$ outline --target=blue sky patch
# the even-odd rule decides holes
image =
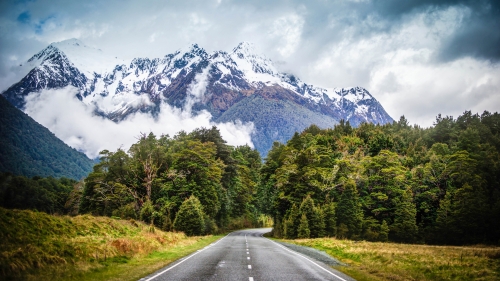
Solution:
[[[31,16],[29,12],[27,11],[26,11],[22,13],[17,17],[17,21],[18,21],[25,24],[29,24],[31,19]]]

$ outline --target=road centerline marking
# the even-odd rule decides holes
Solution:
[[[252,266],[250,265],[248,265],[248,269],[252,269]]]
[[[187,257],[186,257],[176,264],[168,268],[149,278],[144,280],[145,281],[150,281],[154,279],[168,271],[172,269],[186,261],[191,258],[203,251],[214,246],[226,238],[226,237],[230,235],[228,233],[226,236],[217,241],[213,243],[212,243],[201,250],[197,251],[189,256]]]

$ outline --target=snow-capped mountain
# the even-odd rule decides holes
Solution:
[[[163,101],[173,106],[185,108],[187,105],[194,113],[204,109],[211,113],[214,120],[222,122],[240,120],[254,122],[257,131],[253,139],[256,147],[265,154],[274,140],[285,141],[296,131],[300,131],[311,124],[316,124],[322,127],[330,127],[342,119],[350,121],[355,126],[362,122],[385,123],[393,121],[380,104],[366,89],[360,87],[348,88],[322,88],[307,84],[293,75],[280,72],[270,59],[256,53],[251,43],[242,42],[230,52],[218,51],[208,53],[202,48],[195,44],[161,58],[137,58],[127,62],[106,54],[100,50],[87,46],[76,38],[49,45],[20,66],[26,75],[2,94],[15,106],[22,109],[25,103],[24,98],[30,93],[45,89],[60,88],[70,85],[79,89],[77,96],[83,103],[95,106],[95,112],[117,122],[138,111],[156,113]]]

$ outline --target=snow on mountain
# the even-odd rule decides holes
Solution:
[[[78,70],[83,73],[86,77],[90,79],[94,78],[94,73],[100,74],[108,72],[112,70],[117,65],[125,64],[126,62],[103,52],[102,50],[93,48],[86,45],[81,41],[74,38],[51,44],[50,45],[62,51]]]
[[[78,88],[78,98],[85,104],[95,106],[96,113],[118,122],[134,112],[156,112],[161,104],[165,102],[176,107],[183,107],[187,105],[195,112],[206,109],[216,120],[232,107],[257,94],[268,100],[286,100],[309,111],[315,116],[327,116],[337,121],[341,119],[348,120],[355,126],[362,122],[385,123],[393,121],[374,97],[365,89],[360,87],[342,88],[323,88],[307,84],[294,75],[280,72],[270,59],[257,53],[254,46],[247,42],[242,42],[230,52],[218,51],[208,53],[196,43],[160,58],[136,58],[128,62],[109,55],[98,49],[87,46],[78,39],[71,39],[52,44],[36,54],[21,66],[26,74],[21,80],[2,93],[9,101],[19,108],[23,108],[26,95],[45,89],[61,88],[70,85]],[[194,94],[192,85],[196,84],[200,73],[204,73],[205,84],[202,90]],[[233,119],[238,117],[232,113]]]

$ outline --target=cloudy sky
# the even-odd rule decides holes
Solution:
[[[308,1],[288,0],[267,1],[262,0],[148,1],[109,0],[103,1],[30,0],[0,1],[0,91],[4,90],[13,83],[12,67],[21,63],[52,42],[75,38],[124,59],[136,57],[161,57],[195,42],[208,51],[221,50],[229,51],[242,41],[252,42],[284,71],[294,73],[307,83],[323,87],[361,86],[366,88],[378,99],[393,118],[405,115],[411,123],[430,127],[438,114],[457,116],[466,110],[477,112],[500,110],[500,0],[312,0]]]

